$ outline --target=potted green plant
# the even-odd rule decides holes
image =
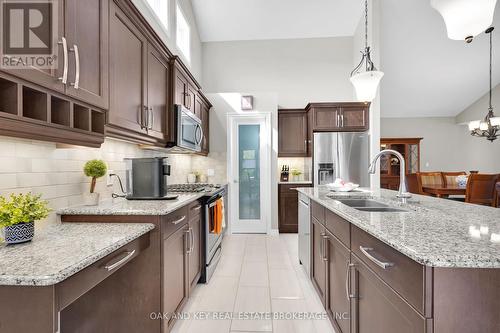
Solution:
[[[91,177],[90,193],[84,194],[84,201],[85,205],[97,205],[99,202],[99,193],[95,193],[95,190],[97,179],[103,177],[107,171],[107,167],[104,161],[95,159],[87,162],[84,167],[84,172],[87,177]]]
[[[292,181],[300,181],[300,177],[302,174],[303,173],[299,170],[294,168],[291,171],[291,173],[293,177]]]
[[[50,212],[47,201],[41,200],[41,195],[33,195],[31,192],[26,194],[11,194],[9,199],[8,199],[0,195],[0,227],[4,227],[5,239],[6,243],[11,244],[22,243],[31,241],[34,236],[34,222],[46,218]]]

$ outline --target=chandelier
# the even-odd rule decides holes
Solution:
[[[379,84],[384,74],[383,72],[377,70],[372,61],[370,53],[372,51],[368,45],[368,2],[365,0],[365,47],[363,51],[361,51],[362,55],[361,61],[355,69],[350,73],[350,80],[355,88],[357,99],[364,102],[371,102],[376,96]]]
[[[497,139],[500,134],[500,117],[495,117],[493,112],[492,99],[492,37],[492,33],[495,27],[491,27],[486,30],[486,32],[489,36],[489,46],[490,44],[489,53],[489,106],[487,115],[483,121],[477,120],[469,122],[469,130],[471,131],[471,135],[478,137],[482,137],[492,142]]]

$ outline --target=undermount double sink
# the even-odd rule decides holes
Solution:
[[[361,211],[372,212],[408,212],[408,210],[400,208],[392,207],[384,203],[371,199],[334,199],[343,204]]]

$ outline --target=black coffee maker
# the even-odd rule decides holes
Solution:
[[[167,157],[156,157],[154,158],[130,158],[124,159],[126,163],[126,198],[130,200],[162,200],[175,199],[177,196],[167,196],[167,175],[170,175],[170,166],[166,162]]]

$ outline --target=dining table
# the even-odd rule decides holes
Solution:
[[[439,198],[445,198],[451,195],[458,195],[465,196],[466,194],[466,187],[455,185],[457,184],[451,184],[447,185],[441,184],[430,184],[428,185],[423,185],[422,188],[423,192],[435,196]]]

